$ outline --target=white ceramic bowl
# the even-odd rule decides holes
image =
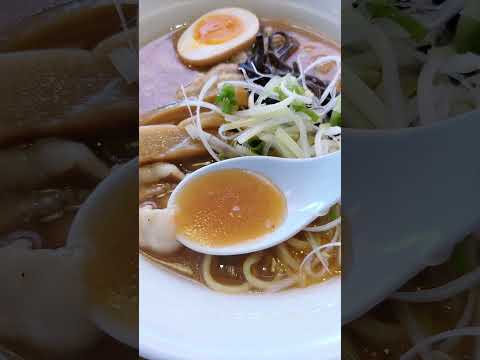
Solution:
[[[80,248],[87,251],[88,259],[92,259],[92,254],[99,250],[99,243],[114,249],[120,242],[127,251],[135,251],[137,247],[137,227],[138,220],[136,216],[138,205],[138,162],[135,158],[123,166],[116,169],[105,179],[98,186],[85,202],[76,216],[69,232],[67,243],[67,248]],[[114,338],[132,347],[138,347],[138,332],[136,326],[135,316],[136,307],[135,303],[129,304],[116,313],[112,312],[110,304],[92,303],[89,310],[89,315],[92,321],[102,330]],[[94,263],[89,260],[86,266],[96,266],[95,269],[106,269],[106,272],[98,273],[98,277],[104,278],[105,274],[116,270],[118,266],[122,266],[125,259],[117,253],[116,256],[96,259]],[[112,281],[111,278],[105,278],[105,281]],[[92,291],[91,287],[87,288]]]
[[[141,356],[153,360],[340,360],[341,332],[341,282],[339,278],[304,289],[297,289],[277,294],[243,295],[228,295],[215,292],[169,272],[140,256],[139,269],[139,347]],[[291,23],[309,27],[335,41],[340,42],[340,0],[304,1],[243,0],[235,1],[208,0],[170,1],[142,0],[140,8],[140,42],[141,46],[168,32],[171,26],[191,21],[206,12],[219,7],[238,6],[250,9],[261,17],[288,19]]]

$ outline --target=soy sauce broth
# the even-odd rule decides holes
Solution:
[[[140,65],[139,70],[140,87],[139,92],[139,114],[144,114],[157,108],[179,100],[176,95],[181,84],[185,85],[189,84],[200,74],[209,70],[189,67],[183,64],[176,53],[176,43],[187,26],[183,25],[175,28],[172,32],[152,41],[141,48],[139,52]],[[296,38],[301,45],[296,54],[302,54],[302,62],[305,66],[318,56],[333,55],[340,55],[340,49],[339,45],[331,41],[325,36],[304,28],[293,25],[286,21],[269,19],[261,19],[262,28],[270,28],[274,31],[282,31]],[[328,64],[316,74],[321,80],[332,80],[334,69],[330,69]],[[297,60],[297,55],[295,54],[286,61],[290,65]]]
[[[178,194],[175,202],[176,212],[175,221],[179,234],[191,240],[210,247],[217,247],[233,245],[252,240],[273,232],[284,220],[286,212],[286,200],[281,191],[265,177],[249,171],[238,169],[229,169],[209,173],[193,180]]]

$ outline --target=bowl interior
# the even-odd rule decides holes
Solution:
[[[246,359],[305,360],[321,358],[327,360],[340,358],[340,316],[341,300],[340,277],[305,289],[297,289],[275,294],[228,295],[214,292],[188,280],[172,274],[140,255],[139,264],[139,343],[141,356],[149,359],[188,360],[235,360]],[[237,6],[249,9],[262,18],[286,19],[290,23],[309,28],[338,43],[341,37],[340,16],[341,5],[339,0],[323,0],[321,8],[316,1],[233,0],[229,1],[207,0],[160,2],[153,0],[142,0],[140,7],[140,26],[139,39],[140,47],[169,32],[173,26],[190,22],[204,13],[215,8]]]

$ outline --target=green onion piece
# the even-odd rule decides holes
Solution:
[[[216,103],[221,109],[223,113],[228,114],[232,114],[239,109],[236,100],[236,94],[234,86],[230,84],[225,84],[221,89],[219,93],[216,98]]]
[[[341,126],[341,114],[337,112],[333,112],[329,122],[331,126]]]
[[[338,99],[333,110],[332,115],[329,122],[331,126],[341,126],[341,119],[342,121],[341,114],[341,96],[338,96]]]
[[[411,16],[403,13],[393,5],[388,3],[384,0],[370,0],[367,4],[367,9],[373,18],[388,18],[390,19],[405,29],[415,40],[420,41],[424,39],[427,34],[427,29],[419,22]]]
[[[279,86],[275,87],[274,86],[273,90],[277,95],[280,101],[281,101],[285,100],[288,96],[285,94],[283,92],[280,88]]]
[[[225,154],[226,153],[219,153],[218,156],[220,160],[226,160],[227,158]]]
[[[296,112],[302,112],[309,116],[313,122],[317,122],[320,118],[320,116],[308,107],[303,103],[298,101],[294,101],[290,108]],[[299,95],[305,95],[305,89],[297,83],[292,84],[289,84],[288,89],[293,92]],[[280,101],[285,100],[288,96],[283,92],[279,86],[273,88],[273,90],[277,95]]]
[[[256,154],[261,155],[264,147],[264,144],[262,140],[261,141],[258,137],[254,137],[247,142],[249,147],[252,152]]]
[[[309,115],[310,119],[314,122],[317,122],[320,118],[320,117],[316,112],[309,108],[304,104],[300,102],[296,102],[296,101],[291,104],[291,108],[296,112],[300,112],[305,113],[308,117]]]
[[[336,219],[341,215],[338,213],[337,206],[332,206],[334,207],[331,207],[329,212],[328,214],[328,218],[331,222],[332,221]]]
[[[288,88],[290,90],[298,95],[305,95],[305,89],[301,86],[298,84],[294,84],[294,85]]]
[[[284,77],[286,84],[285,84],[287,89],[292,92],[298,95],[305,95],[305,89],[301,86],[296,78],[289,74]]]

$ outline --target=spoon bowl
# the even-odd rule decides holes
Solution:
[[[321,157],[302,159],[289,159],[261,156],[241,157],[215,163],[200,169],[189,175],[179,184],[171,195],[168,204],[168,208],[174,208],[177,197],[191,180],[212,172],[229,169],[238,169],[250,171],[269,179],[283,194],[286,201],[286,215],[284,221],[276,230],[260,237],[232,245],[217,247],[207,246],[181,235],[177,234],[177,239],[185,246],[197,252],[213,255],[233,255],[249,253],[272,247],[284,241],[293,236],[309,224],[319,216],[326,213],[336,203],[340,200],[341,190],[341,153],[338,151]]]

